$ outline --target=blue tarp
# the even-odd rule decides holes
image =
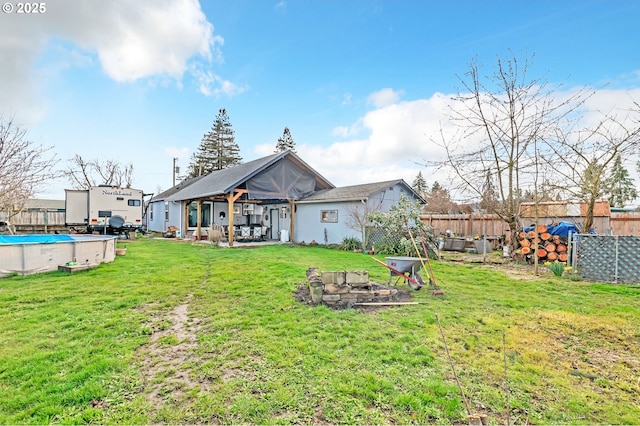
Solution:
[[[0,235],[0,244],[9,244],[13,245],[22,244],[49,244],[53,243],[69,241],[73,241],[75,239],[69,235],[63,234],[33,234],[31,235]]]
[[[573,234],[582,232],[578,228],[576,224],[572,222],[560,222],[556,225],[551,225],[547,226],[547,232],[552,235],[555,235],[563,237],[568,237],[570,230]],[[535,226],[531,225],[533,226],[524,227],[523,231],[527,232],[535,230]]]

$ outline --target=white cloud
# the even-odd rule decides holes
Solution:
[[[367,103],[376,107],[379,108],[396,103],[400,100],[401,96],[405,93],[402,91],[395,91],[390,88],[386,88],[371,94],[367,99]]]
[[[382,180],[407,177],[401,171],[409,167],[409,173],[415,177],[422,163],[426,160],[443,159],[443,149],[433,141],[439,138],[441,121],[443,122],[446,103],[446,97],[436,93],[432,98],[392,104],[370,111],[351,126],[338,127],[332,131],[335,136],[352,139],[335,142],[328,146],[302,146],[297,149],[303,158],[313,158],[316,166],[332,176],[344,176],[349,181],[365,182],[370,176],[377,180]],[[444,128],[446,134],[452,134],[453,130]],[[358,134],[364,134],[364,137],[352,138]],[[400,168],[398,164],[405,164]]]
[[[591,111],[599,111],[603,113],[608,113],[617,111],[619,112],[633,109],[638,110],[637,106],[634,106],[634,101],[640,102],[640,88],[635,88],[626,90],[622,89],[615,90],[609,89],[602,89],[595,92],[586,102],[586,108]]]
[[[218,78],[218,82],[220,87],[216,90],[216,94],[223,94],[229,96],[234,96],[245,92],[249,90],[249,85],[244,85],[240,86],[233,83],[227,80],[219,79]]]
[[[338,137],[345,138],[350,136],[351,132],[350,127],[344,126],[340,126],[335,128],[332,130],[332,135]]]
[[[445,172],[428,166],[430,161],[442,161],[445,157],[444,149],[439,145],[442,138],[451,141],[457,141],[458,129],[447,118],[448,106],[453,104],[452,96],[437,93],[429,98],[412,101],[390,103],[368,112],[351,125],[333,128],[333,136],[342,139],[327,146],[303,145],[297,149],[302,158],[312,159],[312,166],[337,186],[402,178],[410,184],[420,170],[429,184],[437,180],[447,188],[452,178]],[[633,100],[640,100],[640,89],[627,90],[599,90],[587,102],[585,107],[607,112],[633,109]],[[586,113],[583,117],[583,125],[593,125],[603,116]],[[378,101],[386,96],[378,96],[383,92],[388,95],[385,99],[392,99],[393,89],[384,89],[369,97]],[[475,141],[467,138],[459,142],[469,149]],[[558,93],[558,99],[568,98],[572,93]],[[635,159],[627,166],[632,173],[635,168]]]
[[[225,80],[218,75],[210,71],[204,71],[194,67],[192,73],[199,83],[199,91],[206,96],[217,96],[224,95],[231,97],[240,94],[249,90],[249,86],[245,85],[243,86],[239,86],[227,80]]]
[[[154,1],[120,0],[103,1],[91,0],[80,2],[73,0],[58,0],[47,7],[47,14],[22,20],[6,14],[0,14],[0,25],[3,29],[3,36],[0,42],[0,53],[3,58],[3,65],[0,71],[0,91],[3,95],[0,101],[0,110],[22,112],[28,121],[37,120],[38,115],[28,111],[32,111],[42,89],[38,83],[43,80],[35,66],[38,56],[49,43],[64,42],[80,48],[82,52],[74,48],[55,59],[59,64],[46,64],[49,70],[81,65],[86,65],[87,53],[96,55],[104,72],[112,79],[119,82],[131,82],[139,79],[157,77],[161,79],[171,78],[179,84],[191,61],[209,62],[222,60],[219,48],[225,41],[219,36],[214,36],[212,24],[208,22],[197,0],[158,0]],[[229,83],[219,78],[215,81],[223,84],[220,90],[226,93],[236,93],[228,87]],[[72,61],[71,54],[75,55],[76,62]]]
[[[189,57],[198,56],[210,61],[213,55],[212,50],[224,42],[221,38],[213,36],[213,26],[208,22],[197,1],[193,0],[163,0],[151,2],[142,2],[127,0],[116,0],[108,2],[89,1],[80,5],[74,0],[66,0],[52,10],[52,15],[49,23],[50,29],[88,50],[97,52],[104,71],[113,79],[120,82],[127,82],[159,74],[166,74],[178,80],[183,74]]]

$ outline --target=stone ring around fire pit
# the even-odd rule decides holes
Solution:
[[[312,267],[307,270],[308,289],[310,298],[309,303],[313,305],[324,304],[335,309],[340,309],[357,307],[361,304],[368,304],[365,306],[371,306],[376,303],[396,303],[407,302],[412,298],[407,290],[400,290],[392,287],[369,281],[369,271],[356,270],[342,271],[324,271],[320,273],[317,267]]]

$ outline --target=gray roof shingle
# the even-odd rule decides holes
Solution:
[[[316,180],[325,188],[334,186],[331,183],[316,172],[291,151],[284,151],[224,169],[215,171],[206,175],[186,180],[172,188],[154,197],[152,201],[175,201],[190,200],[218,195],[226,194],[241,186],[248,180],[272,165],[285,158],[295,162],[314,173]]]
[[[394,180],[372,183],[348,186],[341,187],[319,191],[299,202],[300,203],[311,203],[333,201],[331,202],[353,201],[365,199],[379,192],[397,184],[401,184],[414,194],[420,200],[424,201],[402,178]]]

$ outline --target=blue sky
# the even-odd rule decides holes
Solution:
[[[560,1],[276,0],[156,0],[49,0],[40,16],[0,13],[0,112],[28,131],[29,139],[54,148],[62,167],[77,153],[88,159],[113,159],[134,166],[134,186],[150,193],[166,189],[172,185],[172,157],[177,156],[183,171],[220,108],[226,108],[244,161],[271,154],[285,126],[290,129],[301,158],[337,186],[402,178],[411,183],[420,170],[430,185],[436,179],[446,185],[448,178],[420,165],[423,160],[438,159],[443,153],[430,142],[442,120],[446,101],[460,86],[457,75],[463,75],[474,58],[489,68],[511,52],[523,59],[536,54],[530,75],[563,84],[566,91],[586,84],[601,89],[591,101],[598,105],[625,107],[633,99],[640,99],[640,56],[638,52],[640,1]],[[62,199],[68,183],[63,178],[40,191],[39,197]]]

